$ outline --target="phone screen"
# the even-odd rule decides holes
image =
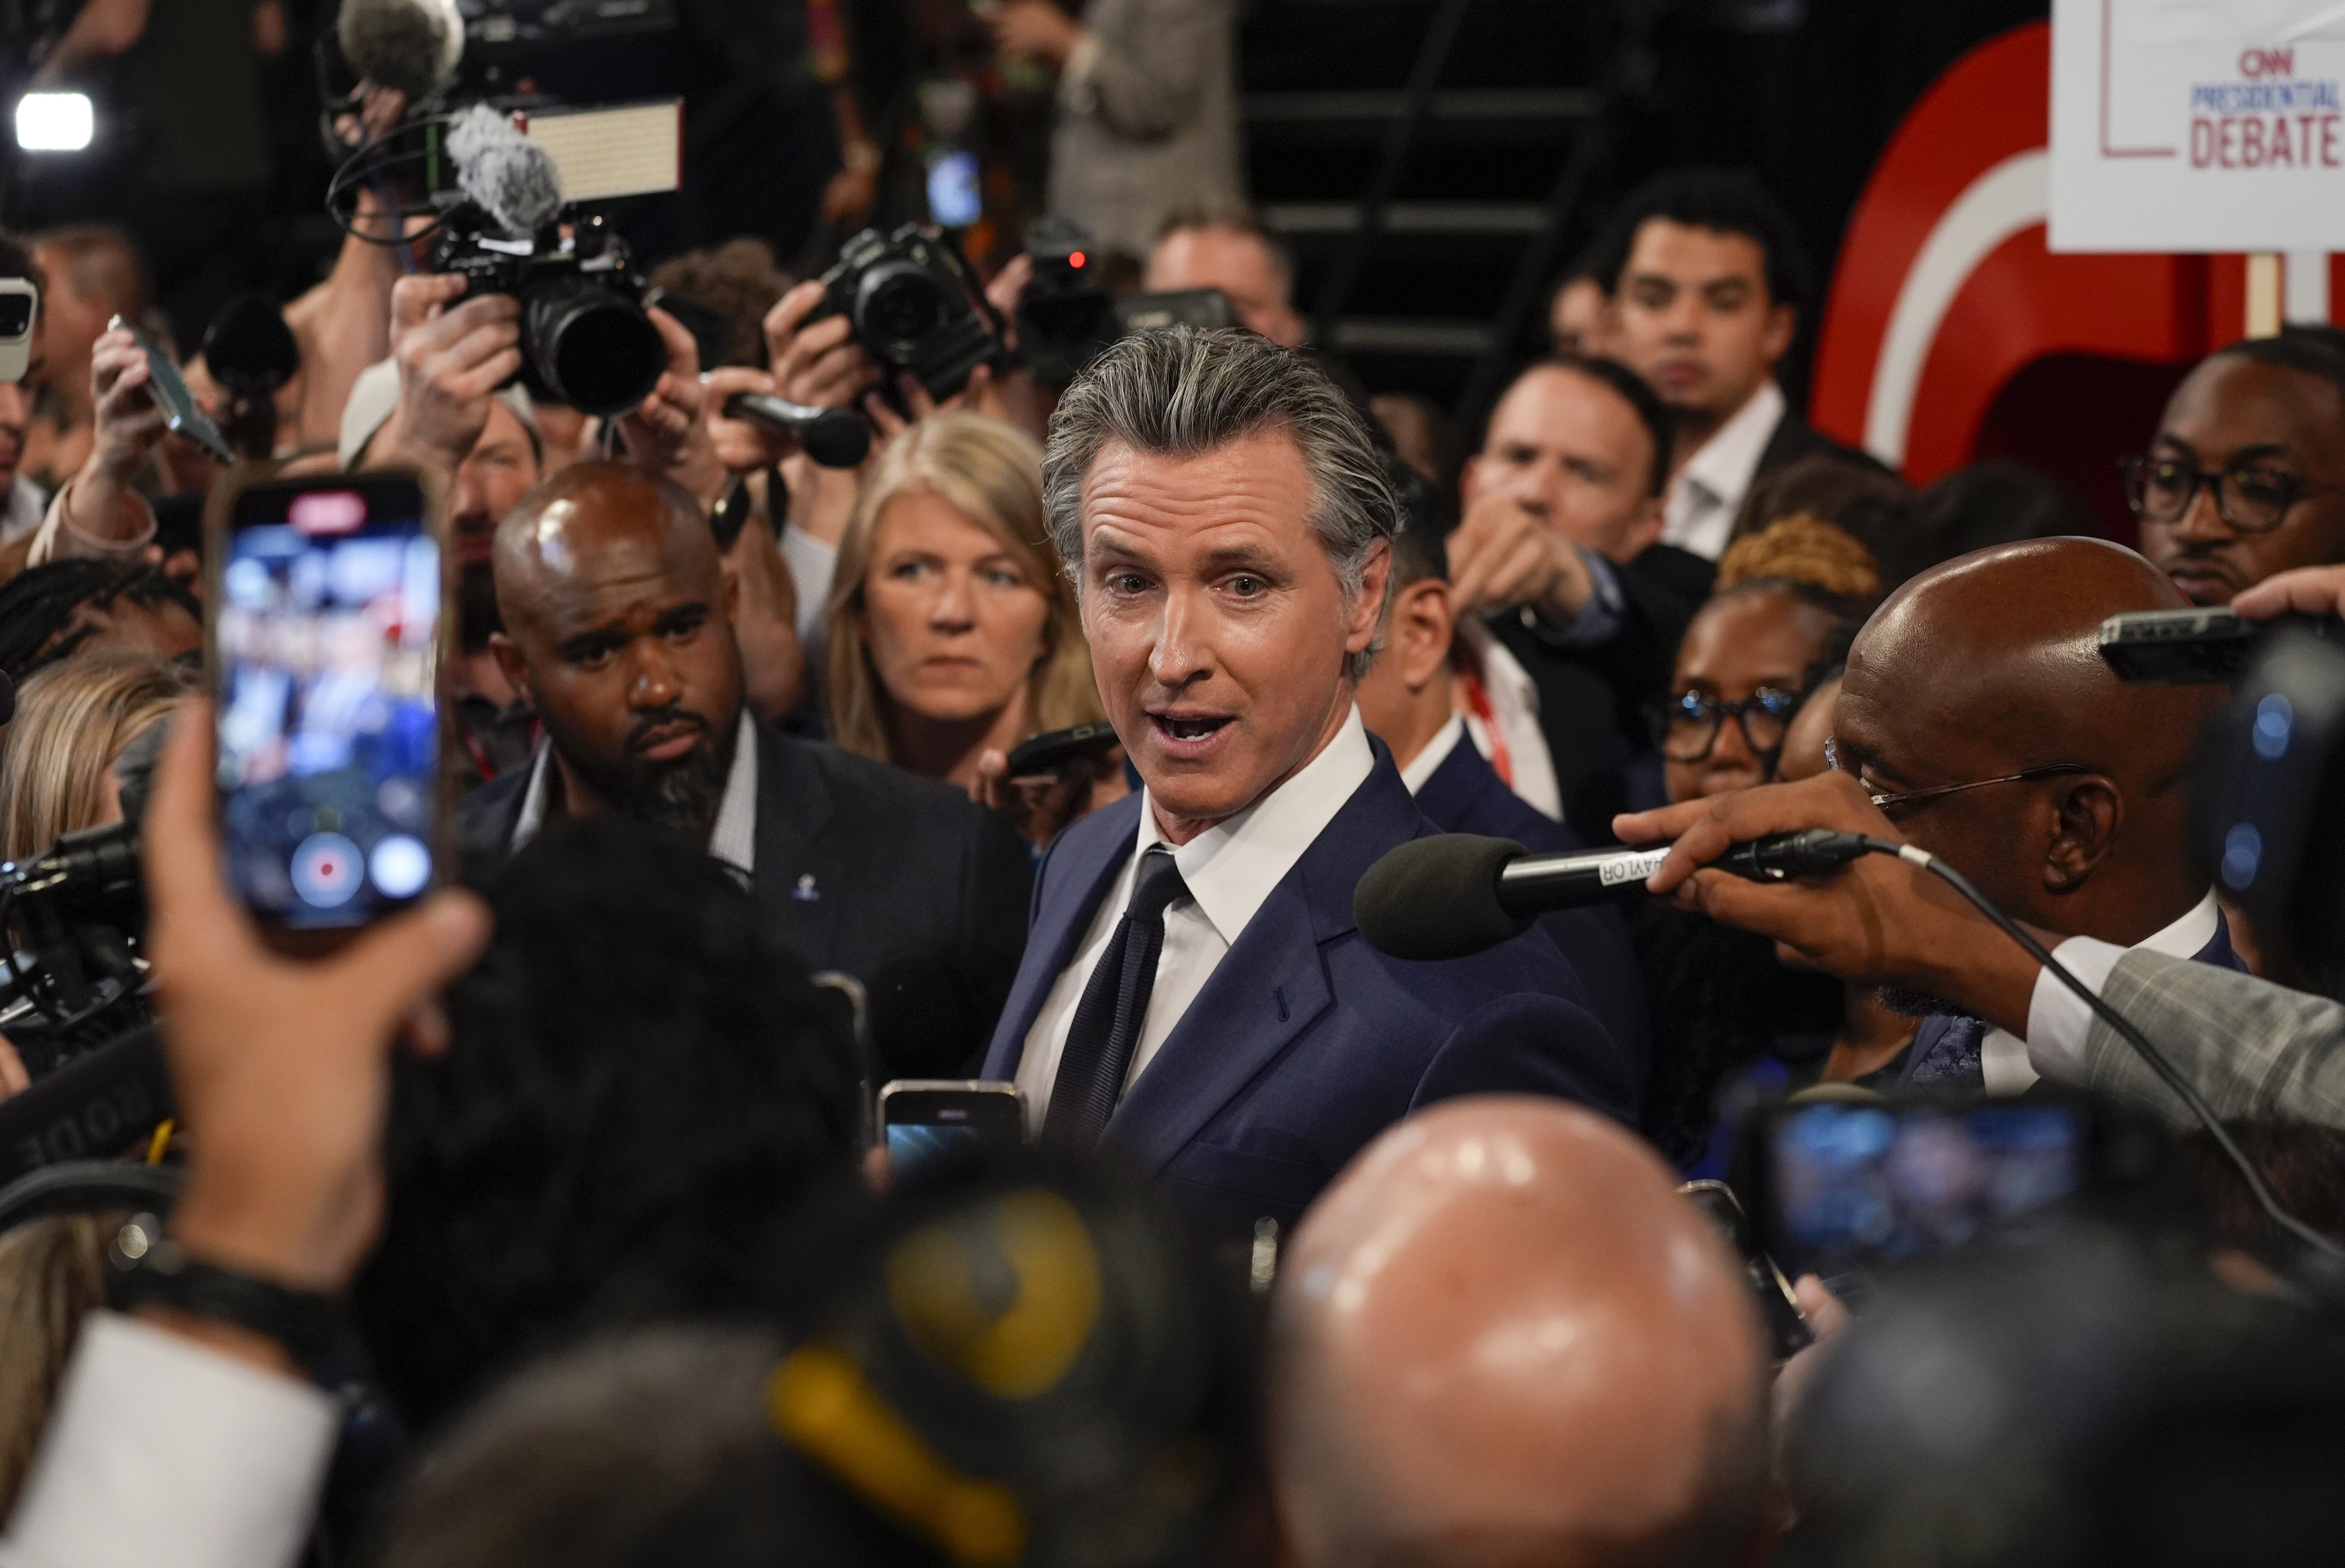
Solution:
[[[1836,1276],[1957,1247],[1990,1232],[2008,1237],[2082,1188],[2090,1166],[2089,1114],[2076,1103],[2010,1100],[1939,1105],[1824,1101],[1791,1106],[1779,1113],[1766,1137],[1769,1248],[1789,1271]]]
[[[946,1081],[898,1081],[886,1086],[879,1104],[890,1173],[900,1177],[975,1148],[988,1145],[1015,1146],[1023,1137],[1023,1105],[1015,1089],[1008,1084],[977,1084]]]
[[[983,213],[980,162],[974,152],[954,150],[936,158],[928,170],[927,187],[930,214],[936,223],[945,228],[964,229],[974,225]]]
[[[439,728],[436,646],[442,592],[439,546],[427,527],[422,493],[411,478],[368,476],[252,487],[235,500],[218,572],[214,635],[218,773],[224,843],[232,883],[249,908],[290,928],[355,927],[420,896],[433,881]]]

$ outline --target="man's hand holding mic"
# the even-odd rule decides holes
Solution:
[[[401,380],[396,410],[369,446],[367,465],[425,468],[448,479],[469,454],[488,423],[492,395],[522,368],[520,302],[510,295],[490,293],[466,299],[467,279],[451,274],[403,276],[392,290],[391,350]]]
[[[1738,843],[1812,829],[1833,830],[1899,843],[1904,841],[1858,779],[1845,773],[1831,771],[1796,783],[1768,786],[1615,818],[1613,826],[1625,843],[1675,842],[1646,886],[1719,921],[1773,938],[1783,954],[1859,983],[1894,984],[1949,999],[2024,1037],[2040,965],[1946,884],[1923,868],[1886,854],[1865,855],[1829,876],[1778,881],[1752,881],[1710,866]],[[2036,933],[2049,946],[2060,939],[2052,933]]]

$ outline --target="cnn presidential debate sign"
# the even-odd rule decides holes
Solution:
[[[2054,0],[2049,243],[2054,251],[2289,251],[2345,249],[2345,5],[2339,0]]]

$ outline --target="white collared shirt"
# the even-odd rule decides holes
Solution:
[[[1142,1028],[1124,1084],[1126,1090],[1143,1072],[1261,906],[1372,771],[1375,759],[1356,707],[1326,746],[1293,777],[1250,806],[1171,850],[1188,892],[1166,908],[1164,938]],[[1059,975],[1028,1033],[1016,1074],[1032,1129],[1041,1127],[1075,1010],[1129,903],[1139,861],[1151,847],[1165,841],[1144,788],[1134,844],[1068,967]]]
[[[746,709],[740,714],[733,760],[708,845],[708,853],[749,878],[754,876],[757,777],[757,738],[754,722]],[[514,853],[526,846],[543,827],[553,757],[550,739],[540,739],[510,847]]]
[[[135,1318],[98,1309],[87,1315],[38,1452],[0,1548],[4,1568],[128,1568],[164,1563],[178,1568],[291,1568],[301,1554],[344,1412],[340,1400],[311,1385],[270,1373]]]
[[[1666,501],[1663,542],[1714,561],[1724,553],[1735,517],[1754,477],[1761,459],[1787,410],[1786,401],[1771,378],[1762,382],[1742,406],[1713,433],[1672,480]]]
[[[1467,616],[1457,624],[1457,633],[1478,665],[1484,693],[1491,706],[1491,725],[1474,714],[1464,714],[1466,732],[1485,759],[1494,759],[1501,740],[1508,759],[1507,783],[1517,795],[1549,819],[1561,822],[1565,814],[1554,763],[1541,722],[1539,696],[1536,679],[1477,617]]]
[[[1403,782],[1412,796],[1416,795],[1447,759],[1460,740],[1466,738],[1467,731],[1466,718],[1454,715],[1400,771]]]
[[[2020,1094],[2037,1081],[2047,1060],[2054,1063],[2055,1075],[2070,1082],[2082,1082],[2084,1045],[2093,1016],[2086,1004],[2046,970],[2040,973],[2032,995],[2027,1037],[2024,1042],[2000,1028],[1991,1030],[1980,1043],[1984,1085],[1991,1095]],[[2202,901],[2181,917],[2130,949],[2085,937],[2071,938],[2054,948],[2054,956],[2098,994],[2118,959],[2127,951],[2142,951],[2190,960],[2214,939],[2220,917],[2216,896],[2211,888]],[[2074,1071],[2057,1071],[2072,1061]]]

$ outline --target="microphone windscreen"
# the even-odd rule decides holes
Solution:
[[[1498,899],[1499,873],[1509,861],[1528,852],[1512,840],[1467,834],[1442,834],[1418,839],[1388,851],[1362,877],[1355,891],[1354,915],[1360,931],[1373,947],[1393,957],[1422,961],[1467,957],[1521,933],[1529,924],[1508,912]]]
[[[337,39],[350,70],[361,78],[404,94],[411,105],[439,91],[452,78],[461,56],[464,29],[453,0],[343,0],[336,23]]]
[[[800,440],[807,455],[816,464],[830,468],[851,468],[860,464],[870,450],[871,430],[860,415],[849,409],[835,409],[825,413],[804,430]]]
[[[533,235],[556,220],[563,204],[559,171],[547,151],[514,128],[506,117],[482,104],[475,104],[455,121],[446,143],[462,189],[510,236]]]
[[[270,393],[285,383],[299,367],[299,347],[275,300],[264,291],[249,290],[230,298],[208,325],[200,348],[208,371],[224,385],[239,393]]]

